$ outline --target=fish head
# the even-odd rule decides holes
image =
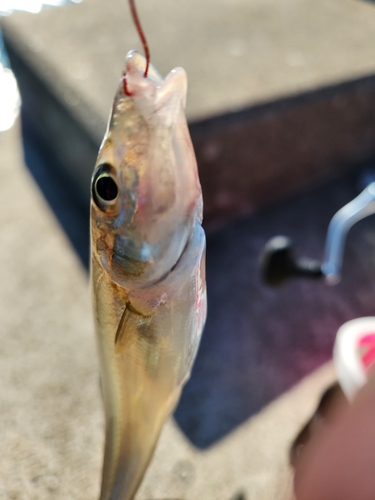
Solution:
[[[168,274],[178,261],[192,234],[196,219],[202,219],[202,198],[195,156],[184,112],[187,89],[187,79],[185,71],[181,68],[173,69],[164,80],[150,64],[148,75],[144,78],[145,58],[136,52],[131,52],[127,55],[125,73],[116,93],[107,131],[100,149],[92,178],[91,191],[92,195],[91,208],[92,248],[102,266],[118,285],[129,288],[144,288],[150,286]]]

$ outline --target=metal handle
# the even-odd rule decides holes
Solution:
[[[330,222],[327,234],[323,263],[307,258],[296,259],[293,254],[291,239],[284,236],[273,237],[265,246],[261,258],[262,263],[261,270],[263,281],[272,286],[278,286],[291,277],[325,278],[328,284],[336,284],[340,278],[345,242],[348,231],[355,223],[364,218],[375,213],[375,182],[372,182],[353,200],[338,211]]]

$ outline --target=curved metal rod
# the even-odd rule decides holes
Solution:
[[[326,277],[326,281],[330,284],[336,284],[340,279],[340,275],[342,263],[346,236],[349,230],[355,223],[364,218],[375,213],[375,182],[371,182],[364,191],[353,200],[338,211],[331,220],[328,230],[322,268],[323,273]]]

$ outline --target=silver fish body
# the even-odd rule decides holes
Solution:
[[[102,485],[100,500],[128,500],[133,499],[151,458],[163,425],[177,403],[183,386],[189,376],[198,347],[206,316],[205,253],[205,235],[201,226],[202,200],[196,163],[184,113],[186,90],[186,74],[181,68],[174,70],[163,80],[152,66],[147,78],[143,77],[144,57],[132,52],[127,55],[126,74],[127,95],[121,82],[117,91],[107,131],[100,150],[92,181],[91,224],[91,277],[96,333],[100,359],[102,384],[106,421],[106,433]]]

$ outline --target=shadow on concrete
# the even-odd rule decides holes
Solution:
[[[63,174],[64,168],[55,164],[60,161],[53,152],[49,145],[40,140],[39,136],[36,136],[34,131],[26,114],[22,111],[22,136],[25,162],[30,172],[50,206],[85,268],[88,269],[89,259],[89,208],[79,196],[72,180]]]
[[[280,290],[272,290],[259,283],[258,255],[266,241],[276,234],[286,234],[295,241],[297,254],[321,259],[327,224],[334,212],[357,194],[355,183],[357,174],[353,173],[260,214],[234,221],[221,230],[208,234],[207,247],[208,320],[191,378],[185,388],[175,415],[176,421],[189,440],[198,448],[204,449],[223,438],[314,369],[329,359],[336,330],[343,322],[358,316],[374,315],[375,243],[374,223],[372,218],[364,221],[351,231],[347,247],[343,282],[335,288],[328,288],[322,282],[293,281]],[[25,116],[23,116],[23,134],[26,163],[85,267],[87,268],[89,245],[88,210],[75,195],[74,185],[59,174],[53,166],[56,160],[48,147],[37,142]]]
[[[357,174],[353,173],[264,213],[233,222],[225,228],[208,236],[207,267],[208,301],[208,320],[191,378],[185,388],[175,415],[178,424],[194,445],[200,448],[207,448],[226,436],[253,415],[331,357],[333,342],[337,330],[344,321],[360,316],[374,315],[375,249],[374,217],[364,220],[351,230],[346,249],[342,283],[335,287],[327,287],[324,282],[292,281],[279,289],[270,289],[260,284],[258,257],[263,246],[269,238],[277,234],[286,234],[295,242],[297,254],[321,259],[326,231],[330,219],[335,212],[357,194],[356,186]]]

